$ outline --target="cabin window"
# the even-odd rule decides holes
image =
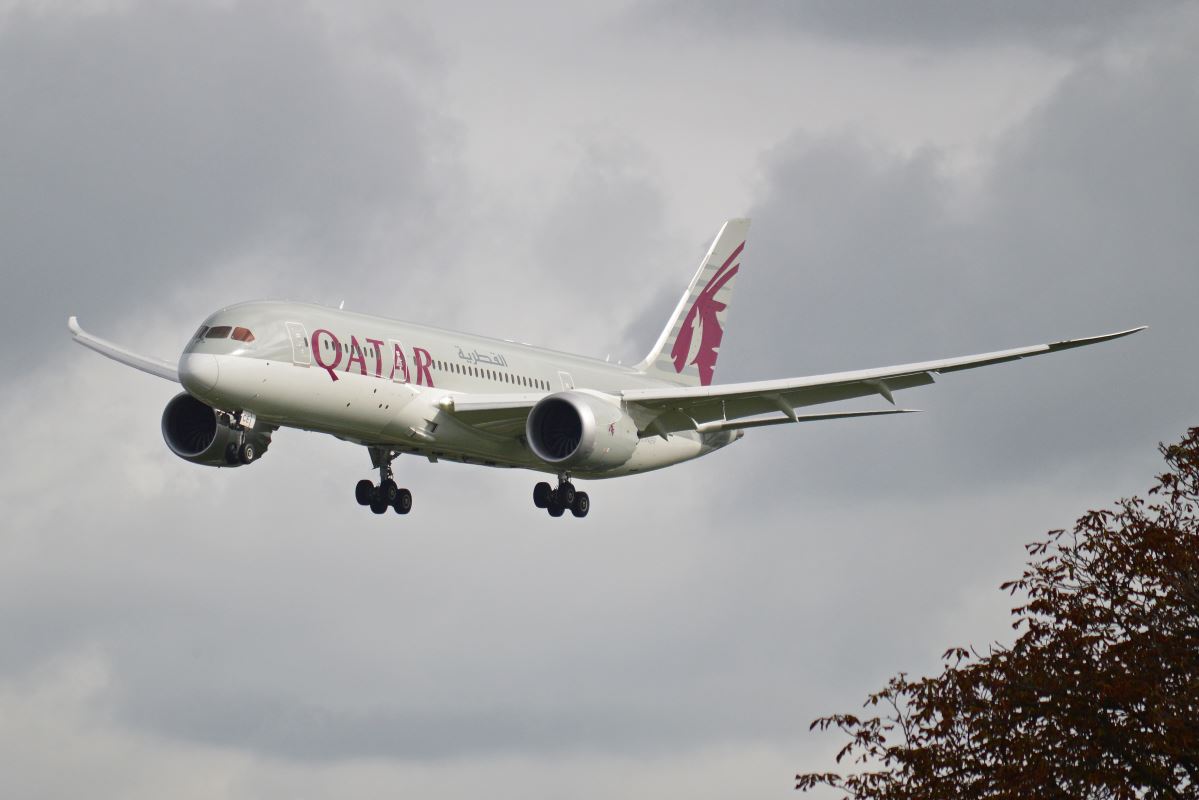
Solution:
[[[227,338],[231,331],[231,326],[226,325],[224,326],[215,326],[209,329],[206,335],[206,338],[211,339],[220,339]]]
[[[249,343],[253,342],[255,338],[251,331],[244,327],[235,327],[233,330],[230,338],[234,340]]]

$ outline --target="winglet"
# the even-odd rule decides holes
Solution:
[[[1147,325],[1112,333],[1057,342],[1048,344],[1047,348],[1051,352],[1084,346],[1125,337],[1148,329]]]

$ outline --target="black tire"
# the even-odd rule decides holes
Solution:
[[[547,507],[548,512],[551,517],[562,517],[566,509],[564,507],[556,502],[551,501]]]
[[[556,492],[556,498],[558,503],[564,508],[568,508],[572,507],[577,493],[573,484],[568,482],[559,486]]]
[[[586,517],[590,509],[589,497],[586,492],[578,492],[575,497],[574,502],[571,506],[571,510],[574,516],[578,518]]]
[[[396,513],[403,515],[409,513],[412,507],[412,494],[407,488],[399,488],[392,505]]]
[[[229,443],[225,450],[225,460],[230,465],[234,465],[240,462],[238,451],[238,447],[236,443]]]
[[[241,463],[247,465],[253,462],[258,456],[257,448],[250,442],[243,443],[238,451],[238,456]]]
[[[549,483],[545,482],[540,482],[535,485],[533,492],[533,500],[535,507],[544,509],[548,507],[552,493],[552,489]]]
[[[396,499],[399,490],[397,484],[392,479],[387,479],[380,484],[380,496],[385,502],[388,505],[392,504]]]
[[[371,481],[367,479],[362,479],[355,485],[355,499],[359,505],[366,506],[370,504],[372,493],[375,487]]]
[[[370,503],[370,508],[373,513],[378,514],[382,514],[386,512],[390,506],[381,497],[380,498],[376,492]]]

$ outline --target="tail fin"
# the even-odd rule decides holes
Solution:
[[[648,375],[688,386],[711,384],[722,338],[727,312],[750,222],[746,219],[732,219],[724,224],[654,347],[637,368]]]

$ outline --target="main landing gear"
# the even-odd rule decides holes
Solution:
[[[569,479],[569,473],[560,473],[557,489],[552,489],[548,482],[540,482],[535,485],[533,493],[534,506],[545,509],[553,517],[562,517],[568,508],[575,517],[581,518],[587,516],[590,506],[589,497],[586,492],[577,491]]]
[[[369,506],[374,514],[384,514],[390,507],[398,514],[408,514],[412,506],[412,493],[406,488],[398,487],[394,480],[391,464],[397,454],[389,449],[371,447],[370,450],[373,464],[380,471],[380,482],[377,486],[367,479],[360,480],[355,486],[355,498],[360,505]]]

